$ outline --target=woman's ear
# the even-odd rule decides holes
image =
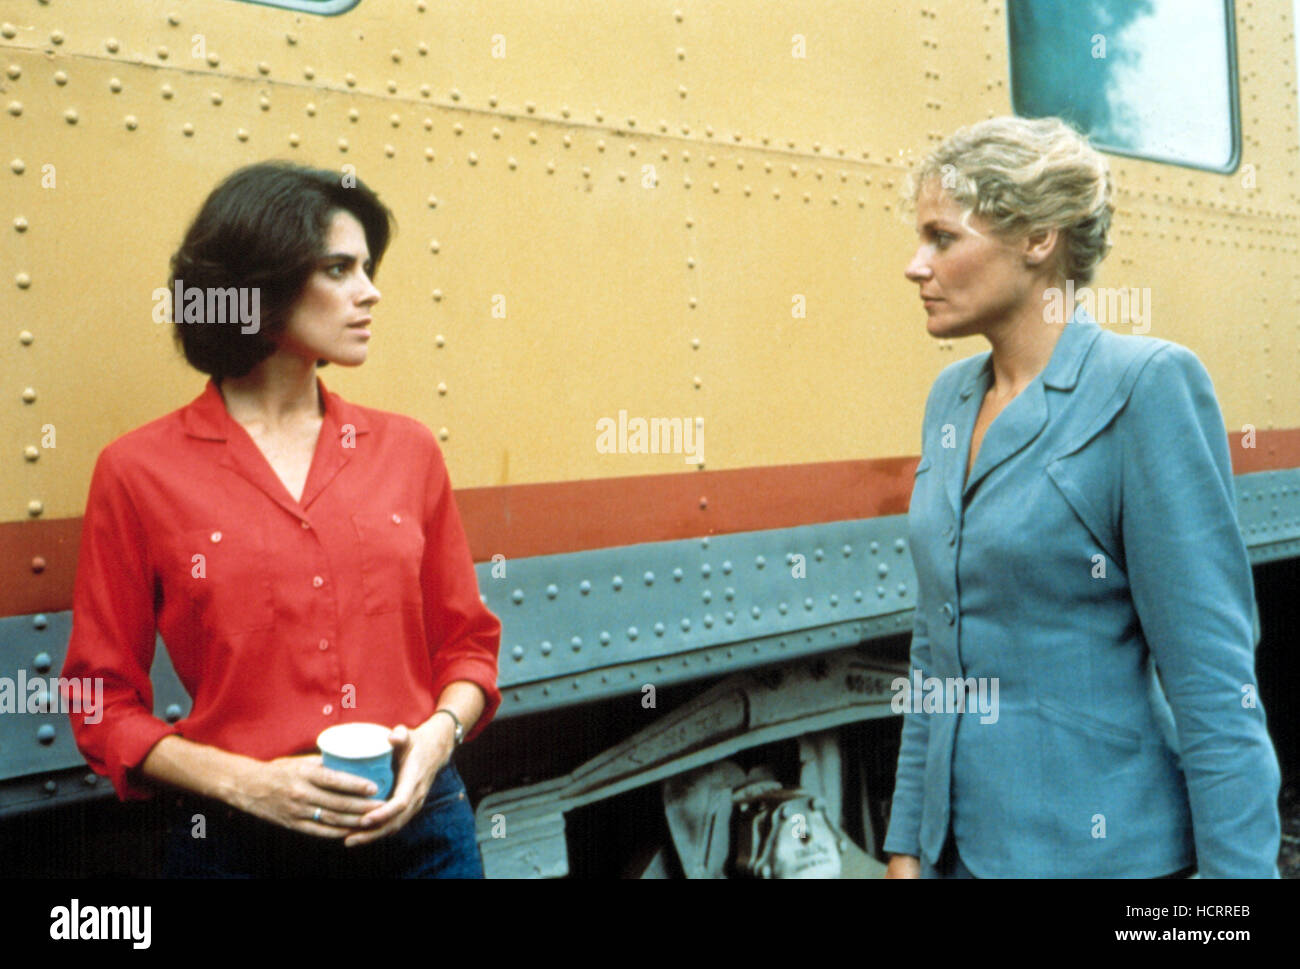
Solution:
[[[1049,260],[1055,250],[1062,233],[1054,227],[1034,230],[1025,237],[1024,244],[1025,265],[1032,267],[1039,267]]]

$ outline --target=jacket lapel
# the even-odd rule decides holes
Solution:
[[[1047,390],[1074,392],[1083,361],[1100,333],[1100,328],[1081,305],[1068,323],[1064,325],[1047,366],[998,416],[987,430],[974,466],[964,488],[960,485],[969,455],[970,439],[980,403],[991,379],[991,362],[979,372],[980,379],[969,386],[968,410],[962,410],[963,420],[958,425],[963,441],[961,460],[954,480],[950,481],[963,502],[992,471],[1028,446],[1043,430],[1049,419]]]

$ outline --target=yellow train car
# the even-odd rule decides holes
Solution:
[[[384,262],[370,361],[359,369],[326,368],[322,380],[350,400],[414,416],[435,431],[453,477],[486,602],[503,620],[500,722],[464,753],[488,875],[768,873],[803,870],[773,846],[795,803],[834,847],[826,872],[874,873],[897,731],[887,684],[904,660],[915,591],[905,521],[926,393],[942,367],[985,346],[931,339],[904,267],[916,245],[906,188],[910,165],[960,125],[1007,113],[1066,115],[1109,153],[1117,186],[1114,246],[1089,297],[1104,325],[1189,346],[1213,375],[1232,450],[1243,532],[1255,563],[1294,563],[1300,552],[1300,153],[1294,4],[1289,0],[1144,0],[1133,2],[631,0],[614,4],[496,0],[5,0],[1,3],[0,388],[5,396],[0,504],[0,677],[57,675],[66,644],[80,524],[95,456],[112,439],[195,398],[205,379],[182,362],[160,310],[170,257],[206,192],[237,166],[279,157],[362,177],[396,213],[398,230]],[[0,827],[69,811],[127,812],[83,763],[61,715],[0,716]],[[700,804],[749,786],[758,805],[735,858],[697,832]],[[180,719],[189,704],[160,648],[155,670],[158,714]],[[1261,582],[1261,609],[1281,605],[1287,580]]]

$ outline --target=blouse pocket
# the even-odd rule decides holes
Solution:
[[[180,573],[176,586],[188,597],[196,629],[206,635],[245,632],[273,627],[275,620],[274,598],[262,536],[253,530],[214,527],[184,532],[175,569]]]
[[[352,517],[359,542],[363,601],[365,614],[374,615],[396,611],[407,605],[419,606],[422,601],[420,575],[424,551],[424,536],[418,517],[406,511],[356,513]]]

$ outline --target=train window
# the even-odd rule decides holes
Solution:
[[[1223,172],[1234,171],[1239,155],[1233,0],[1008,0],[1012,102],[1016,113],[1027,117],[1060,116],[1082,128],[1098,146],[1110,152]]]
[[[322,15],[332,15],[345,12],[356,6],[361,0],[238,0],[238,2],[251,3],[297,11],[314,13]]]

